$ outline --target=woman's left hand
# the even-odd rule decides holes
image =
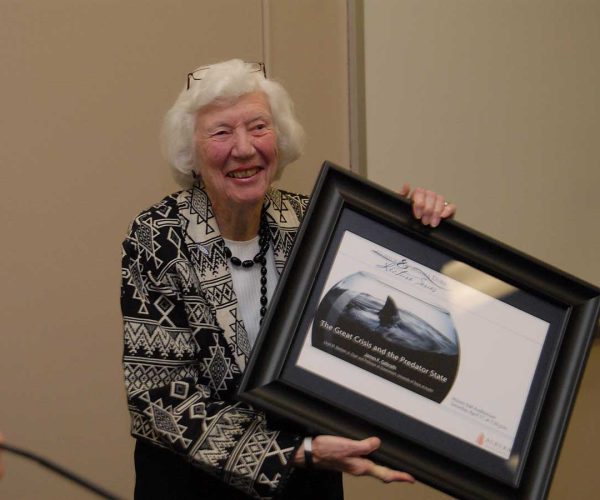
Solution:
[[[404,184],[399,194],[408,198],[412,204],[413,214],[415,218],[421,220],[422,224],[433,227],[437,227],[442,219],[451,218],[456,214],[456,205],[445,200],[443,196],[432,191],[421,188],[415,188],[411,193],[410,184]]]

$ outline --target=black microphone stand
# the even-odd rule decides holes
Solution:
[[[41,465],[62,476],[95,493],[101,497],[110,500],[122,500],[122,499],[104,489],[77,475],[60,466],[59,466],[44,458],[33,453],[5,443],[0,443],[0,449],[26,458],[37,462]]]

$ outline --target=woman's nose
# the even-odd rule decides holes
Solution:
[[[234,134],[234,144],[232,150],[232,154],[238,157],[246,158],[254,155],[255,151],[254,145],[252,140],[252,136],[245,130],[236,130]]]

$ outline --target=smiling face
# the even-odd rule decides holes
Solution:
[[[247,210],[262,205],[265,194],[275,176],[277,169],[277,140],[269,103],[264,93],[258,91],[243,95],[233,100],[217,101],[198,110],[195,135],[198,169],[214,208],[219,211]]]

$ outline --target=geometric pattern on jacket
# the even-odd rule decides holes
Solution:
[[[291,471],[293,453],[301,441],[299,436],[270,427],[263,413],[232,399],[251,351],[243,321],[239,315],[236,298],[224,251],[224,242],[219,231],[209,198],[201,184],[169,196],[136,217],[123,244],[121,304],[124,324],[124,368],[132,435],[173,451],[228,484],[256,498],[270,498],[282,488]],[[270,189],[264,200],[277,271],[281,272],[290,253],[299,225],[308,203],[306,196]]]

